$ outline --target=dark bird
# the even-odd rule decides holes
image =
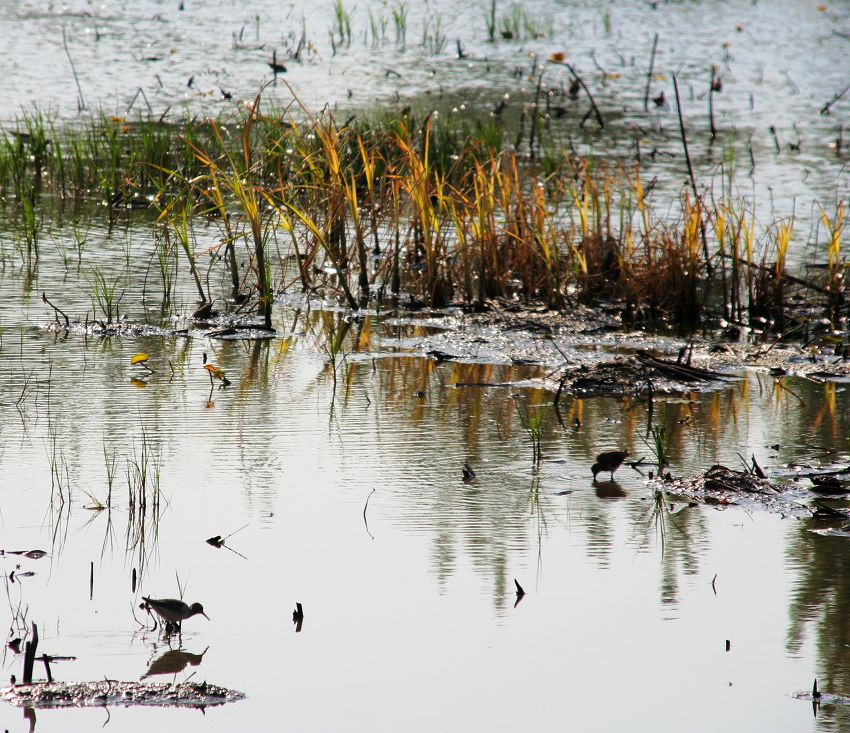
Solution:
[[[276,50],[273,50],[273,58],[272,62],[267,62],[272,71],[275,76],[279,73],[283,73],[287,71],[286,67],[282,64],[277,63],[276,58]]]
[[[609,472],[611,476],[611,480],[613,480],[613,474],[620,466],[629,454],[627,451],[611,450],[600,453],[596,458],[596,463],[594,463],[591,469],[595,480],[598,473],[603,472]]]
[[[152,599],[147,597],[143,597],[147,610],[155,612],[168,625],[180,631],[182,621],[198,614],[203,615],[209,619],[200,603],[194,603],[190,606],[181,600],[171,599]]]
[[[568,89],[568,94],[570,98],[574,100],[578,98],[579,92],[581,87],[580,83],[577,79],[573,79]]]
[[[652,98],[652,100],[657,107],[663,107],[666,101],[663,89],[660,94]]]
[[[465,461],[464,465],[462,469],[462,481],[465,483],[473,483],[476,479],[476,474],[468,461]]]

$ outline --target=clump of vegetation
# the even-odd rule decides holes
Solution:
[[[650,208],[638,165],[605,167],[561,150],[548,150],[544,157],[530,158],[505,142],[505,131],[497,119],[477,126],[430,116],[418,118],[408,110],[382,120],[341,121],[328,111],[316,115],[295,103],[287,110],[262,108],[260,95],[236,120],[206,120],[175,125],[150,117],[133,121],[101,116],[61,133],[39,112],[19,119],[18,129],[0,138],[0,194],[12,201],[20,227],[20,257],[29,264],[38,259],[38,211],[45,196],[66,200],[97,197],[112,219],[137,206],[155,210],[165,305],[173,293],[173,257],[184,257],[205,313],[217,298],[236,312],[254,311],[269,330],[275,294],[292,289],[337,296],[353,311],[387,296],[437,308],[453,303],[482,310],[498,299],[543,303],[553,309],[603,301],[616,304],[626,324],[692,331],[713,318],[737,326],[777,332],[798,328],[814,307],[834,325],[846,314],[841,239],[843,204],[821,218],[828,240],[829,263],[820,282],[805,282],[786,273],[786,255],[794,234],[793,220],[776,222],[757,245],[754,216],[736,200],[711,201],[688,191],[660,218]],[[218,229],[210,267],[220,263],[229,292],[214,294],[196,259],[193,226],[203,221]],[[94,279],[93,294],[108,320],[113,314],[115,288]],[[805,290],[807,313],[795,313],[789,304]]]

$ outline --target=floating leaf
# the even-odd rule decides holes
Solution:
[[[218,379],[223,380],[225,377],[223,370],[211,364],[207,364],[203,366],[212,376]]]
[[[131,365],[143,364],[149,360],[150,356],[145,353],[136,353],[131,359]]]
[[[551,61],[561,63],[565,61],[565,52],[553,52],[549,57]]]

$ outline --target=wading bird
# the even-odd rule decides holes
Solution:
[[[143,596],[143,600],[147,606],[147,610],[155,612],[169,626],[177,630],[181,630],[181,625],[182,621],[198,614],[204,615],[208,619],[209,619],[200,603],[194,603],[190,606],[181,600],[171,599],[153,599]]]
[[[591,469],[595,480],[598,473],[603,472],[609,472],[613,481],[613,473],[618,469],[625,459],[630,454],[626,451],[611,450],[600,453],[596,458],[596,463],[594,463]]]

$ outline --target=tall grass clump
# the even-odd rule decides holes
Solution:
[[[411,304],[440,308],[453,303],[481,311],[502,300],[542,303],[553,310],[604,303],[618,309],[626,325],[689,332],[717,319],[782,331],[789,327],[790,305],[802,287],[815,294],[826,316],[836,323],[844,313],[842,231],[845,203],[821,215],[826,261],[821,279],[808,283],[790,277],[786,267],[796,234],[793,217],[776,222],[759,237],[754,212],[731,195],[732,179],[717,202],[691,186],[659,214],[650,203],[639,165],[609,164],[554,148],[535,158],[507,142],[507,132],[498,116],[476,125],[461,116],[420,116],[408,109],[384,118],[339,120],[329,109],[316,114],[294,100],[286,109],[271,109],[258,97],[233,117],[169,124],[147,115],[133,120],[98,115],[59,131],[46,116],[24,117],[0,137],[0,193],[15,201],[13,213],[22,260],[37,262],[44,196],[103,202],[111,220],[148,204],[159,214],[154,226],[165,307],[172,300],[177,256],[185,262],[199,300],[206,306],[221,300],[232,311],[254,310],[261,328],[271,329],[274,294],[293,288],[338,300],[353,311],[387,295]],[[110,318],[109,282],[91,278],[100,311]],[[391,5],[398,43],[404,40],[407,5]],[[339,1],[334,34],[345,42],[351,18]],[[433,15],[422,43],[439,46],[443,35]],[[198,236],[203,221],[217,234],[202,250]],[[206,273],[199,265],[201,254],[211,255]]]

